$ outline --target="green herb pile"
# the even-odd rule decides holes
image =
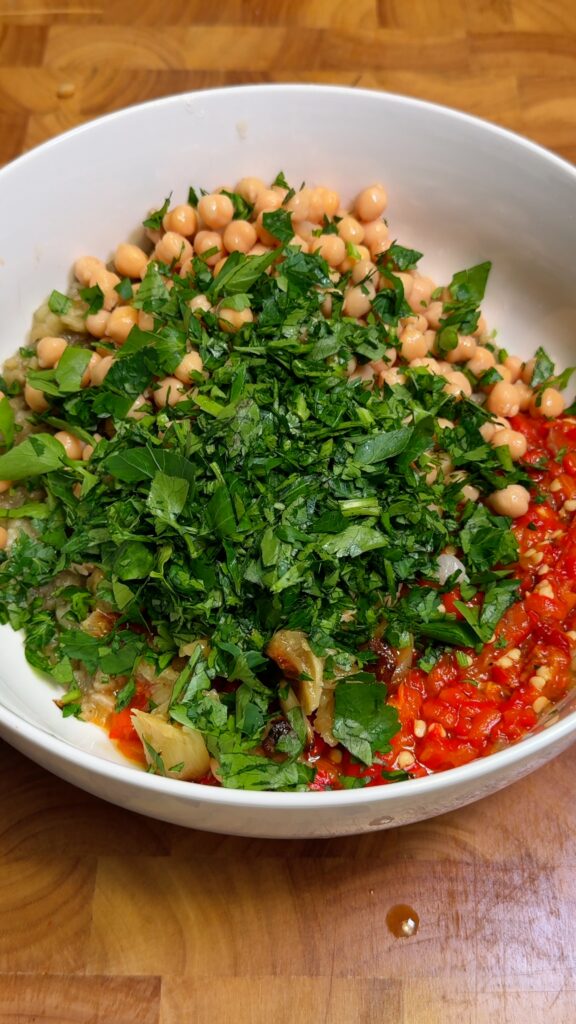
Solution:
[[[171,703],[172,719],[201,729],[227,786],[260,789],[306,789],[315,771],[300,760],[307,737],[300,709],[289,716],[290,729],[278,748],[286,757],[281,763],[255,752],[278,705],[278,675],[264,651],[277,629],[303,630],[315,654],[326,658],[326,673],[353,672],[337,683],[335,733],[341,744],[367,765],[386,749],[398,725],[395,711],[385,703],[385,687],[361,667],[372,658],[365,648],[376,632],[397,649],[414,642],[422,665],[429,668],[447,644],[475,648],[488,640],[505,609],[516,597],[516,582],[505,568],[518,556],[509,521],[462,497],[464,481],[485,493],[525,478],[504,449],[489,447],[478,432],[487,415],[475,402],[446,395],[443,379],[422,368],[404,368],[406,384],[371,388],[347,377],[348,362],[384,359],[396,347],[398,318],[410,314],[397,271],[415,266],[421,254],[395,244],[382,262],[390,285],[378,293],[366,327],[342,316],[343,284],[332,285],[326,262],[289,245],[293,232],[287,212],[266,214],[265,225],[279,240],[283,260],[268,274],[280,251],[256,257],[232,254],[216,279],[203,259],[195,258],[190,276],[184,279],[169,267],[152,263],[132,304],[155,317],[152,333],[134,328],[100,388],[80,388],[90,353],[83,340],[69,346],[55,370],[29,372],[29,382],[50,396],[51,410],[35,419],[35,432],[18,444],[9,398],[0,401],[0,428],[6,451],[0,458],[0,478],[21,482],[22,505],[6,515],[29,518],[30,532],[21,532],[0,561],[0,620],[24,631],[28,662],[65,686],[64,713],[81,712],[80,669],[121,678],[116,708],[129,706],[142,657],[163,671],[190,642],[202,639],[179,678]],[[137,420],[125,418],[136,397],[176,367],[189,347],[199,349],[207,375],[197,375],[187,401]],[[489,264],[455,274],[440,339],[446,352],[456,344],[458,331],[475,329]],[[437,587],[438,557],[450,545],[464,564],[468,580],[461,587],[464,602],[480,591],[485,600],[459,620],[442,610],[442,596],[456,581]],[[256,319],[235,335],[222,332],[215,313],[191,314],[188,301],[200,293],[237,310],[250,306]],[[88,463],[71,461],[49,431],[64,428],[92,443],[95,430],[103,436]],[[118,614],[112,632],[98,640],[79,626],[95,607]],[[62,571],[80,566],[103,570],[96,588],[60,581]],[[425,482],[445,452],[451,457],[455,473]],[[88,311],[100,309],[103,295],[97,287],[81,292]],[[234,682],[214,701],[211,690],[219,679]],[[62,313],[69,299],[53,292],[51,308]],[[333,296],[330,319],[319,310],[327,291]],[[132,296],[128,280],[117,286],[126,302]],[[55,579],[57,601],[45,602]],[[454,422],[454,428],[439,426],[438,417]]]

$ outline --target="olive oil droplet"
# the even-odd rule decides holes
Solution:
[[[420,921],[419,916],[413,908],[405,904],[401,904],[391,907],[386,916],[386,923],[391,933],[397,938],[408,938],[413,936],[417,933]]]

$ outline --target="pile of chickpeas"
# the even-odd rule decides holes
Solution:
[[[82,381],[83,386],[100,386],[116,359],[109,347],[122,347],[134,325],[152,331],[155,318],[121,299],[116,289],[122,278],[130,278],[135,295],[151,261],[170,265],[183,279],[191,272],[193,256],[201,256],[217,277],[232,252],[256,256],[269,252],[280,244],[264,225],[264,214],[283,208],[292,215],[293,243],[306,253],[319,252],[329,265],[332,284],[337,287],[345,276],[343,314],[364,325],[376,293],[387,284],[386,272],[381,269],[382,258],[393,240],[383,216],[387,206],[387,192],[381,184],[370,185],[357,195],[350,209],[343,209],[338,192],[325,187],[304,187],[290,197],[288,189],[246,176],[231,187],[224,187],[201,197],[196,208],[186,203],[174,206],[164,215],[161,230],[147,229],[147,248],[126,242],[119,245],[109,266],[94,256],[83,256],[74,263],[75,278],[82,287],[100,286],[104,297],[102,310],[87,317],[85,323],[94,350]],[[359,365],[353,359],[348,368],[350,377],[392,386],[404,382],[403,366],[422,366],[445,379],[445,391],[454,396],[471,396],[473,389],[463,367],[478,378],[497,364],[496,355],[487,345],[487,327],[482,315],[474,335],[460,335],[457,346],[444,357],[439,356],[436,341],[445,302],[450,295],[429,277],[413,270],[397,273],[412,313],[399,321],[397,350],[389,348],[385,359]],[[565,407],[561,393],[550,386],[540,394],[538,405],[530,385],[534,364],[509,355],[497,367],[501,380],[485,387],[485,406],[497,419],[482,426],[483,439],[494,446],[507,445],[514,460],[521,459],[526,451],[525,435],[510,428],[509,418],[524,410],[534,417],[558,417]],[[204,370],[200,354],[193,349],[186,354],[172,375],[157,381],[151,391],[137,397],[127,416],[141,418],[152,402],[160,409],[188,399],[194,375]],[[201,293],[189,301],[190,308],[198,317],[209,310],[217,315],[220,328],[233,334],[255,319],[251,309],[233,310],[224,299],[215,306]],[[517,518],[528,510],[529,492],[517,484],[492,493],[487,501],[497,513]],[[45,336],[37,342],[37,363],[40,368],[55,368],[69,342],[63,337]],[[70,458],[88,460],[95,448],[65,430],[55,434]],[[45,393],[26,383],[23,396],[31,411],[42,414],[50,407]],[[234,206],[226,191],[237,193],[254,209],[250,219],[234,219]],[[327,289],[319,300],[323,315],[331,316],[332,296]],[[336,223],[337,233],[318,233],[326,218]],[[466,499],[477,500],[480,493],[469,484],[462,489]],[[445,456],[441,471],[448,477],[453,469]],[[6,531],[0,528],[0,548],[7,544]],[[11,486],[11,481],[0,481],[0,494]],[[164,280],[168,289],[173,285],[170,275]]]

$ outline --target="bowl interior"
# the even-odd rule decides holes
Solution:
[[[0,204],[4,210],[0,246],[0,362],[25,342],[33,311],[53,288],[66,289],[73,260],[86,253],[108,258],[120,241],[140,238],[142,218],[171,192],[175,201],[185,201],[188,187],[232,186],[242,175],[251,174],[270,180],[282,169],[290,183],[326,184],[339,190],[344,201],[351,200],[360,187],[380,179],[389,191],[388,219],[393,237],[425,253],[421,268],[443,284],[455,271],[491,258],[493,265],[484,311],[501,344],[510,352],[528,357],[542,343],[563,368],[570,363],[576,307],[572,268],[576,231],[576,171],[560,159],[507,132],[445,109],[391,95],[322,87],[270,86],[181,95],[124,111],[88,125],[35,150],[0,173]],[[4,626],[1,631],[0,704],[37,729],[112,761],[122,761],[100,729],[62,717],[50,698],[57,694],[26,665],[20,639]],[[564,718],[576,705],[572,696],[561,713]],[[27,227],[23,231],[21,210],[27,210]]]

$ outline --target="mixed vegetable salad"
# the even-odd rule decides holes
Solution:
[[[270,187],[253,177],[211,193],[190,191],[186,202],[173,206],[170,197],[145,219],[143,245],[120,244],[108,266],[95,257],[80,257],[68,295],[55,290],[35,316],[30,342],[4,365],[0,385],[0,620],[23,632],[27,660],[62,686],[61,712],[101,724],[126,755],[162,775],[213,785],[258,790],[340,789],[386,784],[463,764],[521,738],[568,691],[576,634],[576,422],[561,396],[572,371],[558,374],[543,347],[528,363],[508,353],[480,314],[491,263],[460,270],[441,286],[417,270],[422,254],[399,244],[384,218],[387,194],[380,184],[363,189],[348,211],[329,188],[291,188],[281,173]]]

